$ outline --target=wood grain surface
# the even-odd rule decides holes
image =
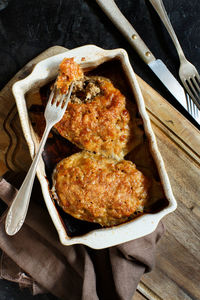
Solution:
[[[137,77],[144,97],[147,110],[149,114],[156,137],[159,149],[163,157],[175,197],[178,203],[178,209],[164,218],[163,221],[166,226],[166,233],[158,245],[157,250],[156,265],[153,271],[143,276],[138,286],[138,290],[132,300],[153,299],[164,299],[168,300],[185,299],[200,299],[200,291],[199,287],[200,277],[199,273],[200,267],[200,250],[199,252],[200,239],[199,235],[200,229],[200,206],[199,202],[200,188],[199,178],[200,174],[200,135],[198,130],[153,89],[148,85],[141,78]],[[14,82],[27,76],[31,71],[36,63],[45,58],[66,51],[64,47],[56,46],[50,48],[31,61],[21,70],[16,75],[4,88],[0,93],[0,177],[10,170],[17,172],[27,170],[30,164],[30,157],[26,143],[24,139],[19,120],[14,98],[12,94],[12,86]]]

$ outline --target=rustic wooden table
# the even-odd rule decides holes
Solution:
[[[199,201],[200,187],[199,181],[200,169],[200,132],[186,118],[188,114],[184,112],[184,117],[156,92],[138,77],[152,125],[156,135],[159,148],[164,160],[171,183],[173,191],[178,203],[177,211],[165,217],[166,233],[157,247],[156,266],[152,272],[144,275],[133,298],[134,300],[147,299],[200,299],[199,279],[200,259],[199,243],[200,211]],[[41,1],[37,4],[32,0],[26,3],[20,3],[16,1],[10,1],[5,9],[0,12],[0,49],[1,59],[0,80],[1,88],[28,61],[42,51],[54,44],[65,46],[71,48],[83,44],[93,43],[106,48],[124,47],[128,50],[133,66],[137,73],[156,89],[180,111],[182,111],[180,107],[168,93],[151,74],[121,36],[94,3],[87,1],[52,1]],[[30,162],[27,147],[23,138],[13,98],[10,89],[14,81],[26,75],[28,69],[32,67],[33,61],[8,84],[0,93],[0,176],[10,169],[16,171],[27,168]],[[178,59],[171,43],[163,28],[149,6],[143,0],[127,1],[125,6],[124,1],[116,1],[120,7],[158,57],[162,58],[177,77]],[[199,24],[200,3],[196,1],[192,4],[185,0],[179,6],[179,0],[169,1],[165,3],[175,26],[177,33],[182,40],[185,52],[200,71],[199,46]],[[33,297],[27,292],[20,291],[17,286],[4,281],[0,281],[0,299],[56,299],[52,296],[48,295]],[[56,53],[64,50],[56,47],[50,50],[45,55]],[[159,23],[159,29],[154,26]]]

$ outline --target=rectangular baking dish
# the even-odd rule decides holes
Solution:
[[[37,171],[37,175],[40,183],[46,206],[60,238],[60,242],[64,245],[83,244],[95,249],[100,249],[112,246],[142,237],[154,231],[161,219],[169,213],[175,210],[177,205],[173,195],[168,176],[166,172],[162,157],[158,149],[156,141],[147,112],[146,111],[143,97],[135,75],[129,61],[127,53],[124,49],[105,50],[93,45],[86,45],[48,58],[36,64],[31,74],[24,79],[17,82],[13,85],[13,91],[24,135],[26,140],[32,157],[33,157],[38,147],[39,142],[31,124],[28,113],[26,99],[26,94],[31,90],[43,86],[55,78],[58,72],[59,63],[66,57],[74,57],[75,61],[82,66],[84,70],[92,69],[108,61],[115,59],[119,60],[128,80],[127,84],[129,84],[138,108],[139,113],[142,119],[145,133],[148,139],[150,150],[157,168],[164,192],[165,196],[168,201],[168,205],[156,213],[147,213],[126,223],[109,228],[101,228],[93,230],[83,235],[70,237],[67,233],[64,225],[57,209],[51,197],[43,160],[40,161]]]

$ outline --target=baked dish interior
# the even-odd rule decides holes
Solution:
[[[76,70],[78,78],[75,82],[70,102],[62,120],[56,124],[47,141],[43,155],[50,192],[61,219],[65,225],[68,236],[78,236],[97,228],[115,226],[131,220],[145,213],[155,213],[168,205],[161,183],[157,168],[152,157],[149,143],[144,131],[143,122],[138,111],[135,99],[127,78],[119,60],[113,60],[102,64],[96,68],[82,74]],[[45,126],[43,113],[53,82],[51,82],[38,90],[30,91],[26,96],[30,119],[34,130],[40,140]]]

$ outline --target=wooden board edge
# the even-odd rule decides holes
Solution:
[[[180,140],[183,143],[187,145],[195,152],[196,156],[200,158],[200,131],[185,117],[178,111],[164,98],[156,91],[150,86],[142,79],[138,75],[137,78],[145,100],[146,108],[151,118],[158,121],[155,123],[161,123],[165,127],[167,131],[173,132]],[[156,101],[155,105],[152,105],[154,98]],[[151,101],[148,100],[151,99]]]

